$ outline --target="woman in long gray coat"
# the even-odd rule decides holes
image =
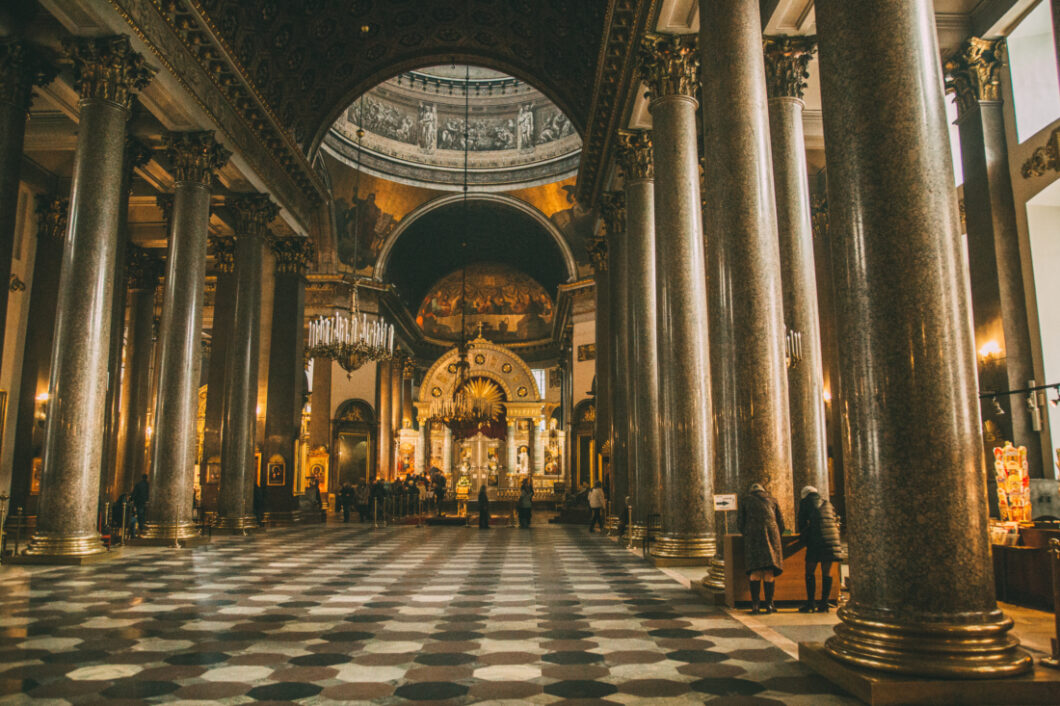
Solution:
[[[783,572],[783,554],[781,540],[784,524],[777,500],[767,492],[761,484],[754,483],[739,504],[737,518],[738,531],[744,536],[745,564],[749,578],[752,606],[751,614],[760,613],[759,600],[761,584],[765,582],[765,613],[777,612],[773,600],[775,587],[774,578]]]

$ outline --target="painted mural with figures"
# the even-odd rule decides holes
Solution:
[[[471,336],[481,328],[482,334],[491,340],[502,342],[526,341],[543,339],[550,335],[553,315],[553,301],[541,285],[529,276],[510,267],[491,263],[481,263],[466,267],[466,283],[461,269],[445,276],[433,286],[419,308],[417,322],[428,337],[445,340],[459,340],[462,311],[464,316],[466,333]],[[463,292],[467,292],[465,309]]]

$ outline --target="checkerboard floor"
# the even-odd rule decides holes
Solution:
[[[134,550],[113,561],[86,567],[26,571],[19,567],[0,567],[0,703],[186,702],[243,703],[262,701],[313,703],[591,703],[834,704],[854,702],[743,625],[611,541],[580,528],[537,527],[533,529],[397,528],[371,530],[357,525],[315,526],[266,531],[250,538],[223,538],[197,550]]]

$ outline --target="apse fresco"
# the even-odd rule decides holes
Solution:
[[[465,318],[465,332],[473,336],[480,328],[484,337],[497,342],[512,342],[544,339],[550,335],[553,315],[553,301],[543,287],[531,277],[511,267],[493,263],[469,265],[466,269],[466,284],[463,280],[463,270],[457,270],[445,276],[432,287],[419,309],[417,322],[428,337],[446,340],[459,340],[464,290],[467,295]]]

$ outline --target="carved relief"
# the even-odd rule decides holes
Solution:
[[[192,183],[210,187],[215,171],[223,167],[232,153],[217,142],[212,132],[196,132],[167,133],[164,138],[165,148],[172,164],[176,183]]]
[[[267,232],[267,226],[279,215],[279,208],[271,199],[268,194],[244,194],[228,200],[228,205],[232,207],[236,214],[236,237],[248,236],[257,237],[264,237]]]
[[[69,199],[46,194],[36,196],[36,211],[38,219],[38,227],[37,231],[38,239],[45,238],[62,239],[65,235],[67,226],[69,209]]]
[[[221,236],[209,235],[209,251],[215,259],[215,264],[218,271],[224,273],[230,273],[234,271],[235,238],[228,236]]]
[[[304,237],[272,238],[270,245],[275,256],[276,272],[287,274],[302,274],[311,266],[315,253],[315,247],[309,239]]]
[[[787,97],[802,99],[810,75],[807,69],[809,63],[817,49],[816,37],[808,36],[776,36],[763,39],[767,91],[770,98]]]
[[[128,37],[124,36],[99,38],[69,38],[63,41],[64,50],[74,62],[74,87],[80,92],[81,100],[107,100],[130,110],[134,96],[150,82],[156,70],[147,66],[142,55],[132,50]]]
[[[981,101],[1000,101],[1000,72],[1002,67],[1001,52],[1004,40],[988,40],[972,37],[963,45],[961,49],[947,60],[944,65],[946,76],[947,90],[955,92],[960,115],[974,107]]]
[[[1051,171],[1060,171],[1060,128],[1056,128],[1051,134],[1046,144],[1035,149],[1031,156],[1021,167],[1021,175],[1025,178],[1042,176]]]
[[[623,191],[612,191],[601,194],[601,215],[603,219],[607,238],[612,238],[624,234],[626,230],[625,195]]]
[[[617,134],[616,159],[622,172],[627,180],[654,180],[652,138],[650,131],[642,130],[619,130]]]

